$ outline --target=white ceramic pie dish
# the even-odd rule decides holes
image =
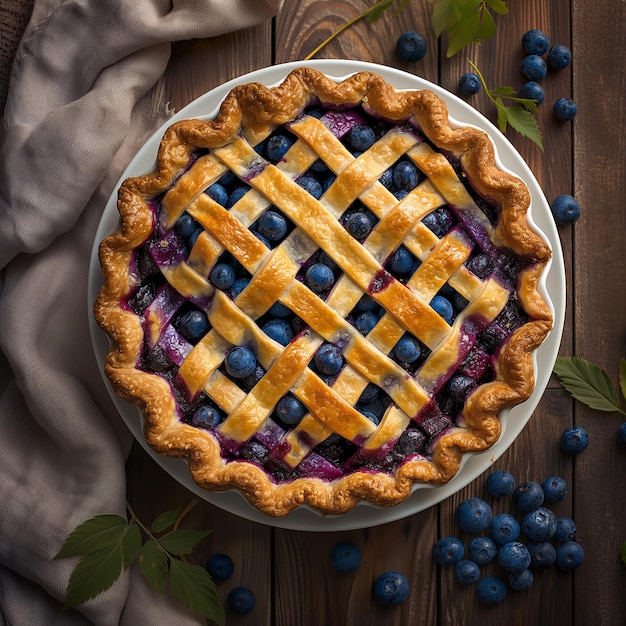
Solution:
[[[161,456],[148,445],[143,436],[142,419],[137,409],[117,396],[103,372],[102,365],[109,349],[108,338],[100,329],[91,315],[92,306],[102,285],[102,277],[97,256],[99,242],[118,227],[117,187],[106,205],[94,242],[89,272],[88,297],[89,322],[95,355],[113,401],[131,432],[155,461],[173,477],[196,495],[223,509],[247,519],[286,529],[316,531],[335,531],[369,527],[397,520],[435,505],[460,490],[488,469],[515,440],[532,415],[548,383],[561,340],[565,310],[565,272],[559,237],[549,206],[537,181],[520,154],[492,123],[465,102],[444,89],[414,75],[386,66],[347,60],[318,60],[272,66],[241,76],[208,92],[178,112],[143,145],[119,180],[151,171],[160,140],[166,127],[178,120],[193,117],[213,117],[222,100],[235,85],[255,81],[270,86],[277,84],[294,68],[305,65],[316,68],[338,81],[356,72],[365,70],[375,72],[398,89],[430,89],[446,102],[450,115],[450,125],[472,125],[487,131],[496,148],[496,163],[501,169],[509,171],[523,179],[531,192],[530,225],[551,245],[553,256],[540,283],[540,289],[553,314],[554,326],[547,338],[534,354],[536,381],[534,392],[528,400],[501,415],[503,427],[500,440],[485,452],[465,455],[461,468],[453,480],[442,486],[417,485],[409,499],[391,508],[380,508],[363,502],[347,513],[339,516],[324,516],[308,507],[301,507],[284,517],[270,517],[253,508],[237,491],[218,493],[208,492],[194,483],[184,461]]]

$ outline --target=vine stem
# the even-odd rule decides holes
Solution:
[[[322,49],[329,43],[343,32],[352,26],[373,13],[384,5],[389,5],[392,3],[388,0],[379,0],[376,4],[371,7],[344,24],[337,30],[334,32],[302,60],[306,61],[311,59]]]

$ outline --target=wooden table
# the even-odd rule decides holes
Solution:
[[[215,531],[194,557],[200,562],[215,550],[230,553],[237,567],[232,578],[219,586],[222,598],[236,584],[248,585],[256,594],[256,608],[245,617],[228,613],[227,623],[284,626],[302,625],[483,624],[545,624],[616,625],[626,623],[626,568],[620,563],[619,547],[626,538],[626,498],[620,481],[626,473],[626,451],[616,442],[619,415],[596,413],[574,402],[553,379],[527,427],[494,467],[510,470],[519,480],[541,480],[549,475],[560,475],[570,483],[568,497],[553,508],[558,515],[574,517],[587,560],[573,575],[553,567],[537,574],[534,586],[527,592],[509,592],[505,603],[491,609],[478,604],[475,587],[465,588],[455,582],[451,569],[436,567],[430,553],[437,538],[460,532],[454,519],[455,508],[465,497],[485,495],[483,476],[436,507],[392,523],[350,532],[304,532],[278,529],[245,520],[204,502],[195,508],[187,523]],[[626,354],[626,274],[624,264],[626,142],[623,109],[626,78],[621,52],[624,42],[625,4],[606,1],[565,0],[509,2],[510,15],[497,17],[497,36],[448,60],[441,45],[430,33],[431,3],[416,0],[395,18],[392,9],[375,25],[362,21],[324,48],[317,58],[348,58],[385,64],[417,74],[455,92],[460,75],[469,69],[467,58],[475,60],[491,86],[510,85],[519,89],[524,81],[520,71],[522,33],[537,27],[573,50],[573,65],[545,79],[546,101],[537,115],[545,136],[545,152],[513,131],[509,137],[527,161],[550,201],[563,192],[577,196],[583,211],[577,225],[559,228],[567,275],[566,323],[559,354],[582,356],[605,368],[616,382],[619,357]],[[177,110],[194,98],[229,79],[264,66],[302,59],[332,32],[372,4],[364,0],[287,2],[275,21],[211,40],[176,43],[168,71],[150,94],[156,104],[168,103]],[[134,507],[147,521],[166,507],[184,506],[192,497],[136,446],[128,462],[129,495]],[[393,610],[381,606],[371,593],[374,579],[389,568],[405,573],[412,587],[408,601]],[[411,28],[423,32],[429,40],[429,54],[419,63],[401,63],[393,49],[398,35]],[[329,556],[331,548],[341,539],[350,539],[362,549],[362,564],[356,573],[340,574],[333,570]],[[573,424],[583,425],[591,435],[588,449],[575,459],[559,452],[560,432]],[[574,123],[558,122],[551,113],[552,102],[560,96],[572,96],[579,108]],[[494,108],[482,93],[470,102],[494,121]],[[493,504],[499,510],[512,510],[510,505]]]

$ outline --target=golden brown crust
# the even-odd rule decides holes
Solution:
[[[139,407],[145,419],[145,433],[148,443],[161,454],[187,459],[193,480],[208,490],[240,489],[253,506],[269,515],[280,516],[305,503],[322,512],[336,514],[346,513],[362,499],[384,507],[402,503],[411,493],[414,483],[446,483],[457,473],[463,453],[487,449],[497,441],[501,430],[498,413],[527,399],[535,388],[532,354],[548,334],[552,324],[551,312],[536,287],[551,253],[549,246],[526,224],[530,195],[522,181],[496,168],[493,145],[484,132],[471,128],[450,129],[445,103],[430,91],[397,92],[377,75],[363,71],[338,84],[314,69],[298,68],[273,90],[256,83],[236,87],[226,98],[214,121],[188,120],[175,124],[166,131],[159,149],[155,172],[126,180],[119,189],[120,230],[103,240],[98,251],[105,281],[94,307],[95,318],[112,341],[104,369],[118,395]],[[276,126],[294,119],[313,98],[336,104],[362,104],[365,109],[392,121],[410,119],[436,147],[457,157],[475,189],[502,209],[494,236],[496,244],[534,261],[520,276],[518,297],[532,320],[517,330],[502,348],[497,361],[497,379],[480,387],[469,396],[464,411],[467,428],[455,428],[442,435],[435,444],[431,458],[416,458],[401,465],[394,476],[373,472],[354,472],[333,481],[305,477],[277,485],[259,466],[243,461],[223,462],[217,441],[211,434],[180,422],[169,385],[156,375],[137,369],[145,333],[137,316],[120,306],[135,284],[130,268],[131,252],[148,239],[153,229],[153,216],[148,199],[167,190],[197,148],[217,148],[229,145],[241,129],[252,144],[264,137]],[[200,175],[200,179],[185,181],[187,195],[199,196],[206,185]],[[174,222],[179,210],[175,196],[168,199],[169,222]],[[318,389],[328,403],[339,402],[333,395]],[[429,152],[414,157],[432,160],[432,167],[439,167]]]

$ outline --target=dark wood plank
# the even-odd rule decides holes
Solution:
[[[619,357],[626,355],[626,275],[624,271],[623,237],[626,230],[626,214],[623,203],[626,192],[624,147],[626,140],[623,110],[626,75],[623,65],[611,55],[624,44],[626,13],[623,3],[604,10],[581,1],[573,0],[574,98],[579,109],[574,124],[574,188],[581,205],[582,216],[574,231],[575,254],[573,260],[575,286],[575,353],[604,368],[616,382]],[[626,453],[616,442],[615,433],[624,416],[596,413],[577,403],[575,413],[576,422],[589,430],[590,446],[576,461],[575,501],[581,541],[585,548],[586,564],[575,576],[575,610],[580,623],[626,624],[626,578],[618,554],[621,543],[626,540],[626,501],[619,481],[626,473]]]

